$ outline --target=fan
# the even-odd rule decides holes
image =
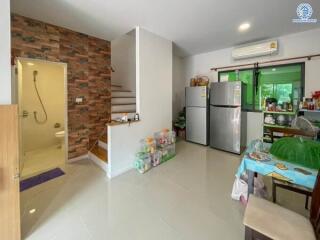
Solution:
[[[306,132],[313,133],[314,135],[313,139],[315,140],[317,137],[317,133],[319,129],[316,127],[307,119],[305,117],[299,116],[300,117],[295,117],[292,122],[292,127],[302,130]]]

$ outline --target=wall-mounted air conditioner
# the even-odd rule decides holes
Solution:
[[[276,54],[278,51],[278,41],[276,40],[271,40],[273,41],[259,42],[261,43],[252,44],[244,46],[237,47],[232,50],[232,55],[233,59],[242,59],[254,57]]]

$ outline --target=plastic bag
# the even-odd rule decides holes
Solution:
[[[248,189],[248,185],[245,181],[240,178],[236,177],[235,181],[234,181],[231,195],[232,199],[237,200],[239,201],[241,196],[243,196],[247,197]]]
[[[240,177],[236,177],[234,182],[231,195],[232,199],[240,201],[239,200],[245,201],[246,204],[248,192],[248,178],[246,174],[245,174]],[[265,198],[267,197],[267,193],[266,188],[261,178],[255,177],[254,180],[254,195],[258,196],[259,197]]]

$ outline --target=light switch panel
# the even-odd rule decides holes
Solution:
[[[83,102],[83,97],[76,97],[75,101],[78,105],[79,104]]]

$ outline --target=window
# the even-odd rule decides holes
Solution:
[[[299,63],[297,64],[283,65],[259,68],[258,80],[254,82],[254,73],[253,69],[238,70],[234,71],[219,72],[219,81],[242,81],[244,84],[244,88],[243,92],[245,101],[243,105],[243,110],[259,111],[263,110],[264,104],[267,98],[273,98],[277,99],[279,105],[286,103],[291,103],[294,109],[297,109],[299,102],[303,95],[303,91],[302,91],[304,80],[304,63]]]
[[[276,66],[264,68],[261,69],[258,80],[258,90],[256,94],[255,103],[255,109],[262,110],[264,103],[267,98],[273,98],[277,99],[279,106],[286,102],[290,103],[294,106],[294,110],[298,108],[299,101],[301,97],[302,80],[303,66],[302,64],[293,64],[295,65],[280,66]]]

